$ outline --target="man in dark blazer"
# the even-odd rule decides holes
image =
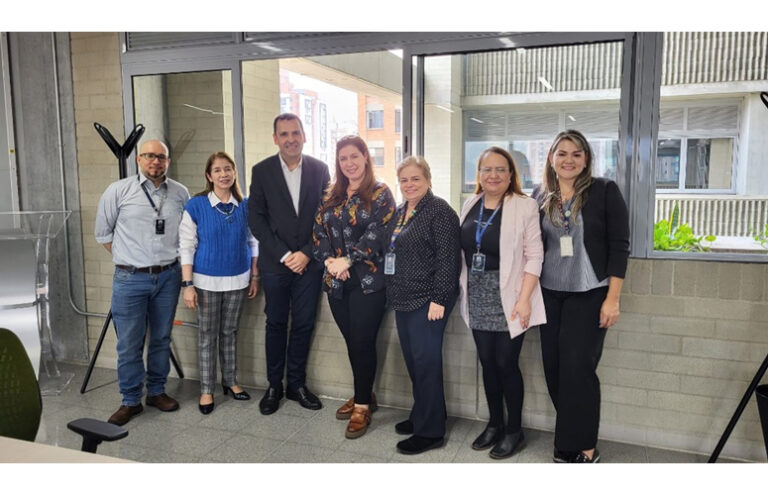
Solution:
[[[285,368],[287,377],[286,397],[309,409],[321,409],[321,401],[306,387],[306,365],[321,289],[322,265],[312,258],[312,232],[315,215],[330,179],[328,166],[324,162],[302,154],[305,137],[302,122],[296,114],[285,113],[277,116],[273,123],[273,138],[280,152],[253,166],[248,207],[249,225],[254,236],[259,240],[260,252],[258,265],[265,296],[267,377],[270,385],[259,404],[261,414],[272,414],[278,409],[283,393],[282,380]],[[291,318],[290,333],[287,328],[289,313]]]

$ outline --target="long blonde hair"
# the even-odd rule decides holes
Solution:
[[[553,224],[558,226],[563,225],[558,205],[561,195],[558,179],[553,166],[553,155],[559,144],[564,140],[572,142],[577,148],[585,153],[586,166],[576,179],[574,185],[573,201],[571,205],[571,218],[575,220],[576,216],[588,199],[588,190],[592,183],[593,153],[585,136],[580,131],[570,129],[559,133],[556,137],[547,155],[547,160],[542,182],[542,191],[544,195],[541,208]]]

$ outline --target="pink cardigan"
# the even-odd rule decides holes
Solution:
[[[538,205],[534,199],[513,194],[505,196],[502,214],[502,221],[500,231],[500,290],[503,309],[506,316],[511,339],[528,329],[522,327],[518,316],[512,321],[510,317],[522,287],[524,272],[540,277],[543,260],[543,248],[540,229]],[[543,299],[540,286],[537,282],[531,296],[531,315],[528,328],[545,323],[546,319]],[[468,272],[463,255],[460,279],[460,313],[469,328],[469,317],[467,287]],[[481,193],[467,200],[462,209],[460,219],[462,225],[468,213],[482,195]]]

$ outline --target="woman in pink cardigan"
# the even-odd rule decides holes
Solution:
[[[482,152],[478,160],[476,194],[466,202],[461,211],[461,241],[464,258],[460,279],[460,311],[475,340],[483,371],[483,380],[490,416],[488,426],[473,442],[472,449],[480,450],[491,448],[490,457],[498,460],[511,456],[522,443],[521,417],[523,398],[523,381],[518,362],[525,331],[529,328],[546,322],[543,300],[539,280],[543,259],[543,252],[537,203],[522,192],[518,170],[510,154],[502,148],[492,147]],[[505,402],[508,420],[504,421],[504,406]]]

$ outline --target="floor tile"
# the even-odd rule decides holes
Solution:
[[[263,462],[294,463],[323,462],[333,462],[331,456],[335,453],[334,449],[304,445],[290,442],[286,442],[268,455]]]
[[[274,451],[278,449],[283,443],[283,441],[242,434],[237,434],[206,454],[203,458],[204,462],[250,463],[263,462]]]

